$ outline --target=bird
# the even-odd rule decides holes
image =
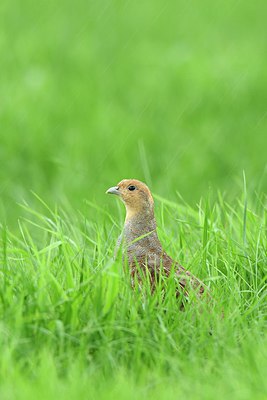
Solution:
[[[118,239],[115,254],[121,246],[124,248],[133,286],[138,282],[142,281],[142,278],[148,274],[152,291],[154,291],[162,273],[167,278],[174,275],[177,282],[176,297],[181,296],[187,300],[190,296],[190,292],[194,292],[197,298],[200,298],[208,289],[206,285],[176,261],[171,258],[164,250],[157,234],[157,226],[154,211],[154,202],[153,197],[147,185],[136,179],[124,179],[115,186],[109,188],[105,193],[117,196],[124,202],[126,210],[126,216],[123,230]]]

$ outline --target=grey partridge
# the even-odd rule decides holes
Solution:
[[[136,179],[124,179],[115,186],[108,189],[105,193],[117,195],[123,202],[126,208],[126,217],[123,231],[118,240],[117,244],[117,248],[122,244],[125,250],[126,255],[133,283],[136,278],[140,282],[140,271],[149,274],[149,279],[153,290],[159,278],[161,272],[167,277],[171,274],[172,268],[177,279],[177,290],[176,294],[177,298],[182,292],[186,298],[192,290],[198,298],[206,291],[207,287],[198,279],[177,262],[172,259],[163,249],[157,234],[156,220],[154,214],[154,202],[150,191],[146,184]]]

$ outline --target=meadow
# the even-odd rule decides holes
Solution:
[[[265,27],[266,2],[193,0],[132,2],[119,0],[92,2],[61,0],[57,2],[4,1],[0,5],[0,292],[0,400],[61,398],[68,399],[146,398],[151,399],[267,399],[266,279],[267,275],[267,182],[266,169],[267,87]],[[154,194],[159,236],[166,250],[208,285],[216,302],[212,309],[189,304],[182,313],[175,298],[173,281],[166,282],[166,294],[132,291],[120,258],[113,260],[114,247],[123,225],[124,209],[116,200],[105,195],[105,190],[123,178],[136,178],[146,182]]]

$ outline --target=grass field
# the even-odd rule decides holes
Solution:
[[[61,0],[57,2],[3,1],[0,5],[0,231],[0,399],[141,399],[267,399],[266,279],[267,275],[267,156],[267,81],[265,33],[267,2],[227,1],[116,1],[89,2]],[[167,252],[207,283],[216,301],[213,312],[205,308],[200,312],[194,304],[181,313],[176,302],[172,282],[167,283],[167,294],[164,298],[132,291],[120,260],[113,261],[113,249],[123,224],[124,210],[115,200],[104,195],[106,189],[122,179],[133,177],[143,180],[150,186],[155,197],[159,235]]]

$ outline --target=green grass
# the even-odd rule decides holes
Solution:
[[[262,399],[266,390],[267,357],[266,334],[266,198],[253,207],[245,206],[242,198],[230,206],[220,195],[216,201],[206,200],[198,208],[157,198],[157,217],[160,226],[159,233],[165,247],[172,256],[180,260],[209,285],[216,303],[211,313],[210,306],[204,306],[200,312],[194,303],[188,306],[184,312],[179,311],[172,282],[167,283],[167,294],[163,299],[159,292],[153,295],[131,290],[128,274],[123,271],[120,259],[114,263],[112,255],[119,228],[113,224],[113,216],[100,208],[94,209],[88,204],[88,213],[95,214],[90,220],[80,212],[59,210],[53,211],[43,203],[45,212],[41,213],[24,205],[26,216],[19,221],[20,233],[17,237],[2,225],[1,322],[1,383],[0,396],[4,399],[45,398],[106,398],[112,395],[121,398],[193,398],[252,398]]]
[[[267,189],[266,160],[267,135],[266,2],[193,0],[147,1],[107,0],[86,2],[82,0],[36,1],[2,0],[0,4],[0,350],[0,398],[4,400],[40,398],[123,398],[265,399],[267,367],[266,311],[266,193]],[[204,308],[200,313],[194,304],[181,313],[173,295],[174,285],[168,282],[166,298],[133,292],[119,260],[112,259],[115,242],[123,224],[124,213],[115,200],[104,196],[105,190],[123,178],[144,179],[155,195],[159,235],[168,253],[205,281],[217,302],[213,312]]]

